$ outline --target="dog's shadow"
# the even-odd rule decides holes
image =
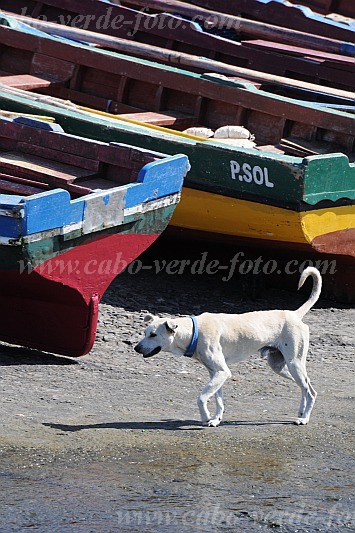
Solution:
[[[52,423],[43,423],[44,426],[65,432],[75,432],[84,430],[97,429],[137,430],[141,431],[150,430],[161,430],[174,431],[188,429],[200,430],[205,428],[201,424],[196,421],[188,420],[164,420],[160,421],[136,421],[116,422],[112,422],[93,424],[72,425]]]
[[[34,349],[17,346],[0,344],[0,366],[35,365],[59,365],[70,365],[79,364],[78,360],[63,356],[56,355]]]
[[[97,429],[137,430],[139,431],[158,430],[175,431],[208,430],[210,431],[214,429],[204,426],[199,422],[195,420],[171,420],[151,421],[134,421],[116,422],[92,424],[71,425],[54,423],[43,423],[44,426],[64,432],[75,432],[84,430]],[[220,427],[241,426],[252,426],[285,425],[291,425],[294,423],[290,421],[228,421],[222,423]]]

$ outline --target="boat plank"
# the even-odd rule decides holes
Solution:
[[[254,40],[242,41],[243,45],[249,48],[273,51],[277,51],[277,53],[285,55],[293,55],[298,57],[302,57],[314,60],[318,62],[325,63],[330,66],[338,68],[344,67],[343,68],[352,72],[355,71],[355,63],[354,59],[343,55],[324,52],[298,46],[286,45],[285,44],[281,45],[275,42],[262,40],[263,39],[258,39]]]
[[[88,160],[98,160],[98,147],[102,144],[100,141],[88,139],[83,139],[79,137],[75,137],[75,142],[73,142],[73,136],[64,133],[60,136],[61,141],[59,146],[58,141],[58,137],[51,132],[43,129],[34,127],[31,132],[31,141],[33,145],[40,145],[44,148],[47,148],[55,151],[59,150],[69,155],[75,155],[84,159],[87,165],[91,164]],[[6,139],[20,143],[26,143],[28,139],[28,125],[8,122],[7,122],[3,124],[3,129],[1,133]]]
[[[45,53],[40,53],[36,52],[38,53],[34,53],[31,64],[31,70],[33,74],[37,75],[45,75],[50,78],[52,82],[58,83],[62,83],[66,82],[71,79],[74,73],[75,66],[72,61],[67,58],[58,59],[50,56]]]
[[[28,74],[23,74],[21,75],[0,75],[0,79],[1,83],[9,87],[11,87],[26,90],[31,90],[49,87],[52,83],[52,82],[39,77]]]
[[[186,128],[190,126],[192,122],[193,116],[181,113],[169,114],[162,113],[148,112],[141,112],[139,113],[126,113],[122,116],[127,119],[143,122],[155,125],[166,126],[182,127]]]
[[[17,146],[18,150],[23,153],[30,154],[43,158],[67,164],[74,166],[82,167],[84,169],[96,172],[99,172],[100,168],[100,161],[96,159],[90,159],[72,154],[66,152],[45,147],[41,146],[37,146],[32,143],[19,142]]]
[[[37,188],[42,190],[48,190],[51,188],[48,184],[41,182],[33,180],[23,178],[16,176],[11,175],[2,173],[0,171],[0,179],[7,181],[9,181],[31,187]]]
[[[31,156],[41,158],[41,164],[46,165],[43,161],[50,160],[57,163],[60,170],[60,163],[64,170],[81,167],[84,177],[100,173],[102,167],[101,163],[115,166],[120,168],[120,173],[123,167],[135,170],[156,159],[153,154],[144,150],[132,150],[130,146],[121,145],[115,142],[108,144],[90,139],[86,139],[62,133],[60,137],[60,143],[58,143],[58,136],[52,132],[39,128],[31,128],[31,143],[28,142],[28,125],[10,122],[6,122],[0,135],[2,150],[7,154],[16,150],[22,153],[24,157],[31,158]]]
[[[331,4],[330,0],[296,1],[291,3],[286,0],[270,0],[266,2],[263,0],[239,0],[232,2],[229,0],[187,0],[187,3],[219,12],[227,13],[231,15],[254,19],[260,22],[269,23],[279,26],[325,36],[335,39],[351,42],[355,41],[354,31],[345,24],[335,24],[316,13],[308,12],[299,4],[304,4],[309,6],[316,11],[323,5],[324,9],[326,2],[328,11]],[[348,16],[350,3],[352,4],[352,12],[354,17],[355,13],[353,0],[343,0],[348,2],[348,9],[341,4],[341,0],[336,0],[332,2],[332,11],[347,12]]]
[[[0,179],[0,190],[1,194],[5,193],[6,194],[12,194],[24,196],[28,196],[39,193],[43,193],[43,189],[12,182],[4,179]]]
[[[282,138],[279,145],[284,151],[286,153],[290,155],[295,155],[301,157],[307,157],[315,155],[326,154],[339,151],[341,150],[341,146],[335,142],[326,142],[311,140],[313,141],[308,141],[303,138],[291,137],[287,138]],[[351,154],[346,152],[343,147],[342,151],[348,155],[350,162],[354,159]]]
[[[60,87],[54,87],[49,90],[42,90],[43,94],[47,94],[61,99],[71,101],[86,107],[114,114],[142,112],[140,108],[122,103],[115,100],[108,99],[104,97],[86,93],[76,90]],[[68,108],[71,107],[69,103]]]
[[[80,186],[84,184],[86,189],[91,191],[94,190],[98,189],[105,190],[110,190],[114,187],[117,187],[118,183],[115,181],[107,179],[98,178],[96,179],[89,179],[82,182],[80,182]],[[78,183],[74,185],[78,186]]]
[[[27,187],[27,191],[33,190],[32,194],[50,190],[51,186],[47,183],[42,182],[2,173],[0,173],[0,179],[8,183],[9,182]],[[100,188],[105,189],[104,183],[109,180],[101,179],[100,180],[85,182],[85,186],[76,182],[73,184],[67,183],[69,184],[62,183],[61,186],[70,192],[72,198],[77,198],[91,193],[93,189]],[[111,188],[118,185],[116,182],[109,181],[109,186],[106,188]],[[16,192],[16,194],[21,194],[20,192]],[[10,188],[6,189],[11,192]],[[98,185],[99,181],[101,186]]]
[[[40,181],[46,182],[48,179],[52,182],[60,184],[61,183],[71,183],[77,179],[97,174],[97,172],[72,166],[57,162],[51,161],[35,156],[28,154],[22,154],[14,152],[7,152],[0,155],[0,167],[9,171],[15,172],[20,176],[24,174],[27,176],[35,177]]]

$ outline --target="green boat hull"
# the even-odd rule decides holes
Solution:
[[[13,96],[0,90],[0,108],[11,111],[53,116],[67,133],[83,136],[107,142],[117,141],[170,154],[183,153],[187,155],[192,168],[185,181],[185,186],[234,198],[240,198],[295,210],[310,209],[320,202],[326,202],[328,206],[345,198],[347,202],[355,200],[355,163],[349,163],[348,157],[340,152],[303,158],[260,151],[252,149],[237,149],[209,141],[202,142],[156,129],[152,129],[96,114],[89,114],[79,111],[61,109],[48,104],[38,103],[25,97]]]

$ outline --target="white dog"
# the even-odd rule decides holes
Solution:
[[[198,399],[198,405],[203,425],[216,427],[220,424],[224,410],[222,390],[223,384],[232,375],[227,364],[243,360],[259,351],[267,358],[270,367],[281,376],[295,381],[302,391],[302,396],[296,424],[307,424],[317,395],[309,380],[306,370],[306,359],[309,343],[309,328],[301,320],[319,298],[322,281],[319,271],[311,266],[303,271],[299,283],[299,289],[309,275],[313,277],[313,289],[308,301],[295,311],[283,310],[258,311],[241,314],[220,314],[204,313],[196,317],[181,317],[174,319],[159,318],[148,315],[144,320],[152,323],[146,328],[144,338],[135,346],[135,350],[146,358],[163,351],[169,352],[175,355],[184,355],[199,360],[209,371],[210,381],[203,389]],[[208,400],[215,395],[216,407],[215,417],[211,418],[207,405]]]

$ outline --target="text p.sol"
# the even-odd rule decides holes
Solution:
[[[268,169],[266,167],[262,168],[259,166],[252,166],[247,163],[243,163],[241,166],[237,161],[230,161],[231,175],[232,179],[238,179],[247,183],[251,183],[253,182],[257,185],[272,188],[274,187],[274,183],[270,181],[268,173]]]

